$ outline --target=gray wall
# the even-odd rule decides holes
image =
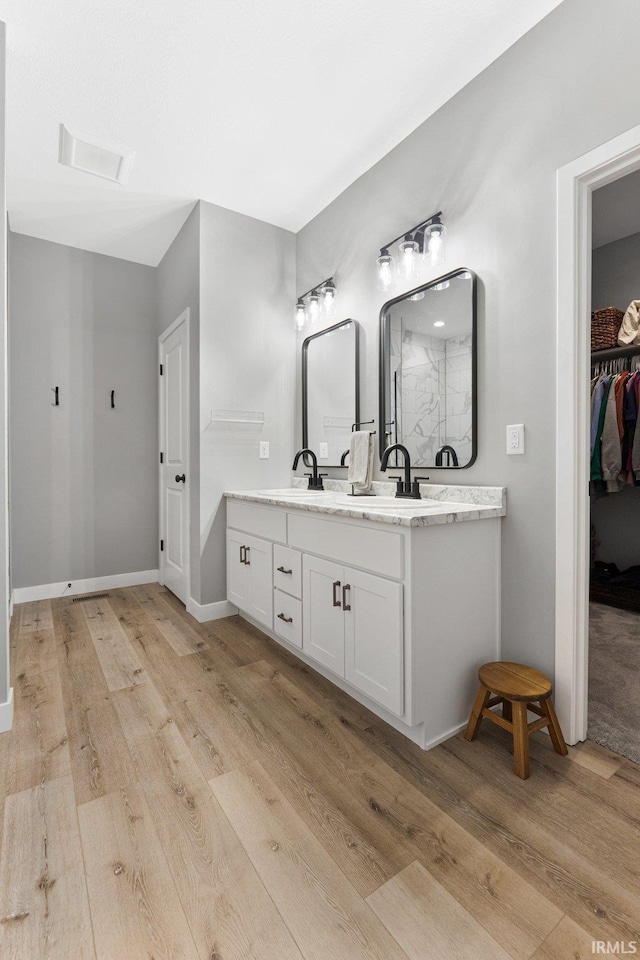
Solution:
[[[612,305],[624,311],[632,300],[640,300],[640,232],[594,249],[592,256],[592,309],[597,309]]]
[[[619,492],[591,502],[591,518],[596,530],[596,538],[600,544],[597,550],[597,559],[607,562],[614,562],[622,569],[640,563],[640,487],[631,486]],[[595,249],[592,258],[592,302],[594,309],[614,304],[624,311],[632,299],[640,299],[640,232],[633,235]]]
[[[89,578],[157,568],[158,505],[157,478],[157,330],[153,268],[16,234],[9,235],[11,406],[11,486],[12,586],[20,587]],[[60,407],[54,407],[52,387],[60,387]],[[116,409],[110,409],[110,390],[116,390]]]
[[[384,297],[376,291],[375,260],[380,246],[422,218],[442,208],[448,229],[448,269],[466,265],[479,275],[479,435],[477,463],[455,478],[466,483],[501,484],[508,486],[508,512],[503,531],[503,650],[506,657],[528,661],[552,673],[554,668],[555,532],[555,489],[556,169],[640,122],[637,84],[630,80],[629,64],[635,62],[640,20],[640,5],[634,0],[567,0],[310,222],[297,236],[297,288],[300,293],[332,273],[338,282],[337,318],[354,317],[364,326],[362,419],[377,417],[377,319]],[[523,422],[526,426],[526,455],[508,458],[505,451],[505,425]],[[433,469],[428,472],[437,483],[451,480],[451,472]]]
[[[287,231],[201,200],[200,292],[200,489],[201,603],[217,602],[226,598],[225,504],[222,496],[223,490],[288,486],[292,459],[295,364],[294,296],[295,236]],[[264,414],[264,425],[211,422],[211,411],[240,411]],[[258,458],[259,440],[270,442],[270,458],[262,461]]]
[[[188,478],[190,502],[190,577],[191,597],[200,603],[199,490],[200,474],[199,441],[199,338],[200,316],[200,204],[197,204],[156,269],[156,285],[158,336],[188,307],[190,312],[190,469]]]

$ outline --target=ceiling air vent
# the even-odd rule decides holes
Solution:
[[[59,153],[59,162],[72,168],[123,184],[128,180],[135,152],[122,144],[112,143],[60,124]]]

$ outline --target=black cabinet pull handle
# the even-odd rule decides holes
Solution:
[[[250,548],[245,546],[245,559],[244,561],[246,565],[250,565],[250,561],[251,560],[247,559],[248,555],[250,552]]]
[[[283,613],[280,613],[276,616],[281,620],[286,623],[292,623],[294,619],[290,617],[286,617]]]
[[[340,589],[341,583],[340,581],[334,581],[333,584],[333,607],[340,607],[341,605],[340,601],[337,595],[336,591]]]
[[[239,551],[240,549],[240,561],[243,565],[246,561],[246,554],[245,556],[246,547],[244,546],[240,546]]]
[[[283,574],[292,575],[292,569],[286,569],[282,566],[280,566],[276,569]]]
[[[350,591],[351,588],[349,584],[345,584],[342,589],[343,605],[344,611],[350,611],[351,607],[349,603],[347,603],[347,591]]]
[[[186,476],[184,473],[181,475],[176,475],[175,477],[175,481],[176,483],[183,482],[181,483],[186,483]]]

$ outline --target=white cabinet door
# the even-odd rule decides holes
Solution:
[[[249,606],[244,608],[247,613],[260,623],[269,628],[273,629],[273,543],[264,540],[249,536],[245,534],[243,538],[245,567],[249,578]]]
[[[345,678],[361,691],[397,715],[403,714],[404,639],[403,620],[403,588],[401,584],[347,568],[344,568],[343,596],[345,635]]]
[[[306,555],[303,555],[303,651],[339,676],[344,677],[344,618],[342,608],[343,569],[340,565]]]
[[[245,551],[246,536],[233,530],[227,530],[227,594],[229,601],[245,612],[250,601],[250,584],[248,568],[243,562]]]

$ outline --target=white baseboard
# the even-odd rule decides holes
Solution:
[[[238,609],[227,600],[201,605],[190,597],[186,605],[187,611],[200,623],[228,617],[234,616],[238,613]]]
[[[0,703],[0,733],[6,732],[11,730],[13,719],[13,688],[10,688],[8,700],[4,703]]]
[[[12,592],[12,602],[21,603],[87,593],[133,586],[154,582],[158,582],[159,571],[156,569],[81,580],[70,581],[19,588],[15,588]],[[67,586],[71,581],[71,587]]]
[[[429,750],[455,736],[459,733],[466,729],[468,721],[465,720],[444,733],[430,740],[426,740],[422,747],[426,750]]]

